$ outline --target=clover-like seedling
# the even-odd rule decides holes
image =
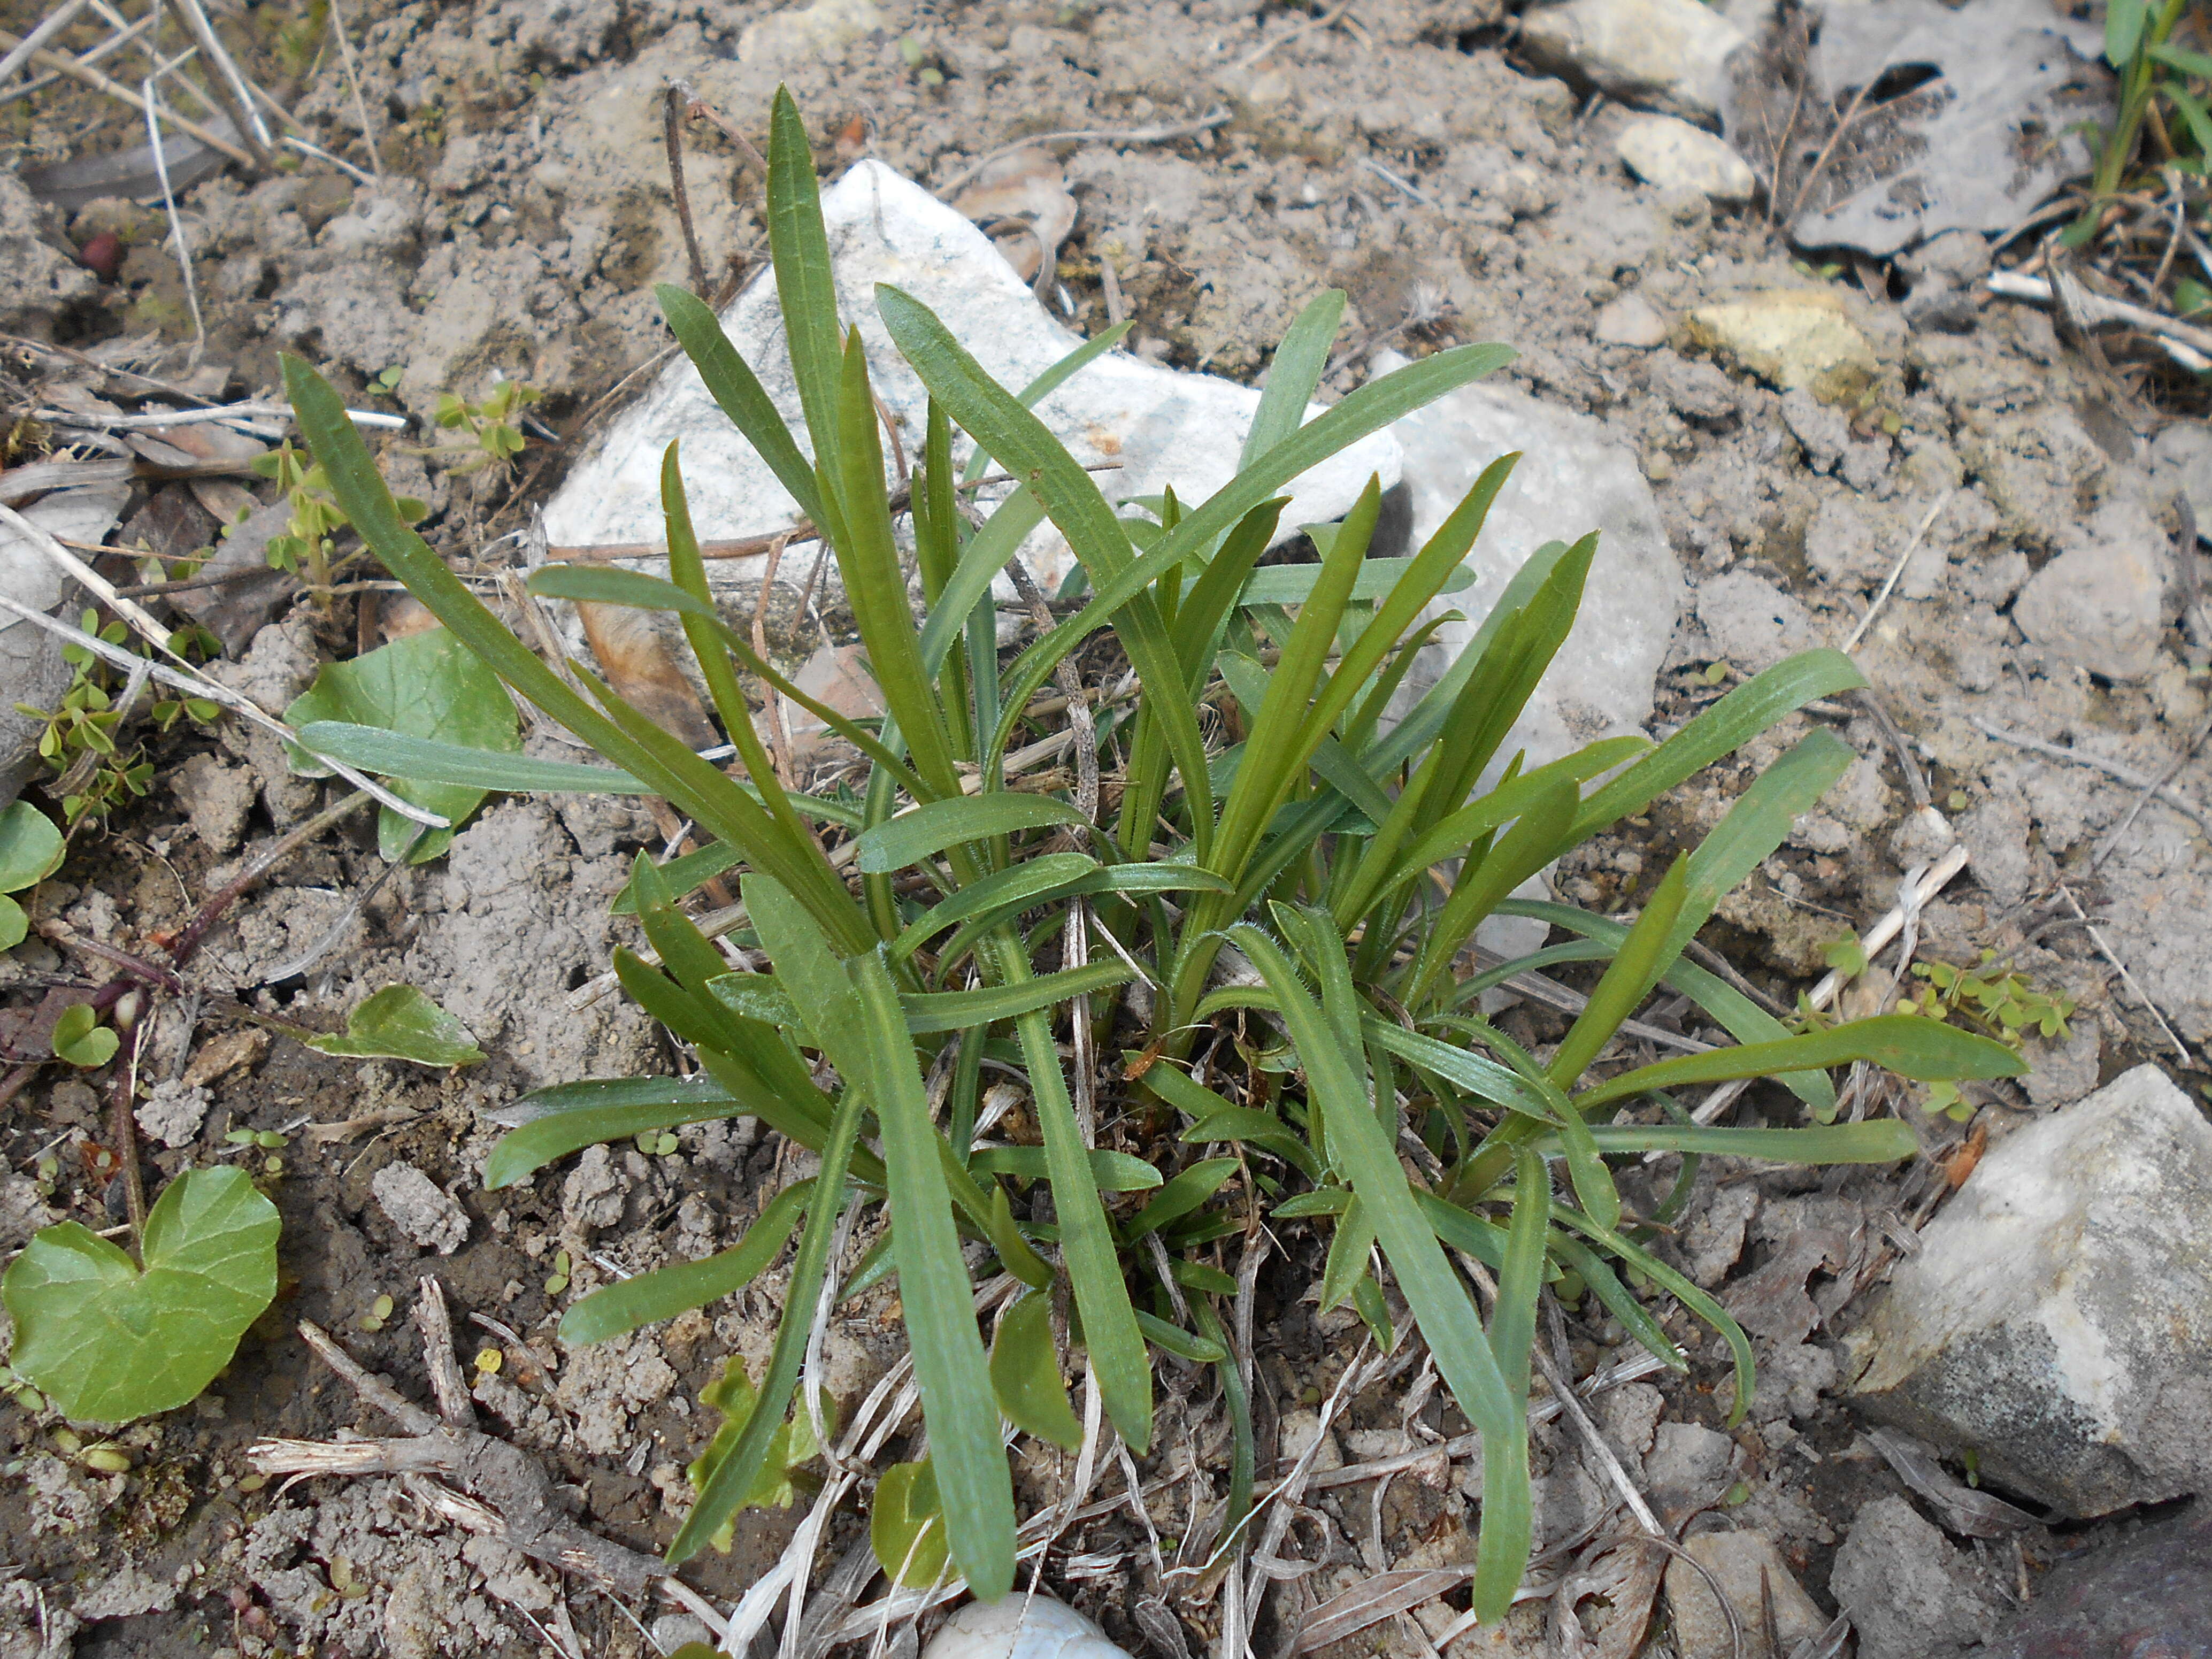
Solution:
[[[140,1261],[74,1220],[39,1231],[0,1281],[0,1294],[15,1326],[11,1367],[72,1420],[121,1423],[174,1408],[192,1401],[230,1361],[240,1337],[273,1298],[276,1286],[277,1210],[242,1170],[222,1168],[189,1170],[167,1187],[147,1218]]]

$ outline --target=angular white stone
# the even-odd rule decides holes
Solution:
[[[928,306],[1000,383],[1018,392],[1082,343],[1041,307],[981,232],[956,211],[878,161],[862,161],[823,197],[841,316],[860,327],[875,384],[911,459],[922,447],[927,393],[894,348],[876,312],[875,284],[891,282]],[[692,518],[702,538],[736,538],[770,532],[797,517],[796,505],[709,397],[690,361],[678,357],[611,426],[548,506],[544,528],[556,546],[661,540],[658,475],[666,443],[679,437]],[[1097,360],[1037,406],[1037,412],[1082,464],[1118,463],[1121,470],[1095,475],[1109,501],[1158,495],[1171,485],[1186,507],[1197,505],[1231,479],[1261,394],[1216,377],[1175,371],[1115,351]],[[1280,522],[1285,540],[1302,525],[1340,518],[1372,473],[1388,488],[1400,475],[1400,446],[1387,432],[1371,434],[1297,480]],[[724,330],[794,428],[800,410],[773,282],[754,282],[723,313]],[[1032,571],[1049,594],[1073,564],[1064,541],[1046,525],[1024,547]],[[756,560],[709,564],[717,579],[732,581],[756,574]],[[786,560],[783,575],[797,586],[812,562],[811,556]]]
[[[2089,1516],[2212,1488],[2212,1124],[2156,1066],[2142,1065],[2076,1103],[2017,1131],[1990,1151],[1947,1208],[1919,1235],[1922,1248],[1899,1267],[1863,1334],[1871,1358],[1855,1386],[1862,1407],[1944,1447],[1978,1451],[1984,1479],[2075,1516]]]
[[[1724,62],[1747,38],[1734,21],[1696,0],[1566,0],[1566,3],[1532,7],[1523,14],[1522,45],[1541,68],[1568,70],[1621,100],[1701,119],[1716,114]]]
[[[1717,202],[1740,203],[1751,199],[1758,182],[1749,165],[1723,140],[1689,123],[1670,116],[1650,116],[1627,123],[1615,140],[1616,155],[1639,178],[1661,189],[1693,190]]]
[[[1404,448],[1406,481],[1413,502],[1412,550],[1417,550],[1451,513],[1483,469],[1501,454],[1518,449],[1523,456],[1494,502],[1468,561],[1477,574],[1475,584],[1438,602],[1468,619],[1444,624],[1408,677],[1397,706],[1402,710],[1437,679],[1475,632],[1513,574],[1542,544],[1601,532],[1575,626],[1499,752],[1502,760],[1525,745],[1533,769],[1598,738],[1636,732],[1650,715],[1655,684],[1686,589],[1652,495],[1631,452],[1611,439],[1595,419],[1546,404],[1510,386],[1478,382],[1397,422],[1391,429]]]

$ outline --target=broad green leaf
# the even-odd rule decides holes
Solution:
[[[1532,1534],[1524,1396],[1510,1390],[1467,1290],[1445,1257],[1400,1164],[1395,1146],[1369,1106],[1364,1086],[1329,1021],[1305,990],[1279,945],[1249,924],[1238,926],[1231,935],[1274,992],[1287,1030],[1307,1073],[1313,1102],[1325,1115],[1332,1157],[1369,1212],[1383,1251],[1447,1385],[1483,1438],[1485,1493],[1473,1607],[1485,1620],[1504,1617],[1528,1562]]]
[[[15,1326],[10,1364],[70,1419],[119,1423],[175,1408],[193,1400],[229,1362],[239,1340],[275,1297],[278,1212],[240,1169],[190,1170],[169,1184],[148,1215],[143,1243],[143,1271],[123,1249],[72,1220],[40,1231],[7,1269],[3,1299]]]
[[[769,1202],[737,1245],[698,1261],[680,1263],[611,1283],[580,1298],[564,1313],[558,1328],[559,1340],[568,1345],[602,1341],[711,1303],[748,1285],[780,1255],[811,1200],[815,1183],[811,1178],[792,1183]]]
[[[654,793],[628,774],[611,768],[533,759],[523,756],[417,737],[383,727],[319,719],[303,726],[299,734],[302,745],[314,753],[378,775],[480,792],[568,793],[640,795]]]
[[[286,708],[285,720],[295,728],[319,722],[373,726],[470,750],[513,753],[522,747],[515,709],[497,675],[448,629],[439,626],[410,635],[350,660],[324,664],[312,686]],[[384,806],[379,822],[379,847],[387,861],[423,862],[445,850],[454,830],[430,830]],[[403,774],[390,774],[391,787],[404,800],[444,817],[456,828],[483,799],[484,788],[416,780]],[[294,769],[314,775],[326,771],[302,751],[294,752]]]
[[[701,1390],[701,1405],[724,1417],[707,1449],[687,1467],[687,1475],[695,1490],[704,1492],[744,1437],[759,1407],[759,1399],[741,1355],[732,1354],[720,1377]],[[810,1416],[802,1410],[776,1427],[769,1439],[768,1455],[740,1507],[789,1507],[799,1492],[795,1472],[819,1454]],[[711,1541],[726,1553],[734,1543],[734,1516],[725,1522]],[[825,1429],[834,1433],[837,1414],[836,1400],[825,1395],[822,1400]]]
[[[67,1063],[85,1069],[95,1069],[112,1060],[120,1046],[117,1031],[99,1023],[96,1011],[88,1003],[79,1002],[64,1008],[52,1030],[51,1042],[53,1055]]]
[[[1035,1290],[1049,1286],[1054,1276],[1051,1268],[1024,1238],[1012,1218],[1011,1207],[1004,1186],[994,1181],[989,1183],[992,1196],[986,1231],[1004,1269]],[[996,1359],[994,1356],[994,1377],[996,1382]]]
[[[1001,1316],[990,1353],[989,1376],[1000,1411],[1018,1428],[1072,1451],[1082,1444],[1082,1428],[1068,1401],[1053,1339],[1050,1295],[1033,1290]]]
[[[895,985],[880,952],[860,955],[848,966],[860,1020],[849,1047],[865,1068],[847,1076],[848,1088],[865,1087],[879,1121],[906,1330],[952,1555],[977,1596],[989,1601],[1006,1594],[1013,1577],[1015,1522],[1010,1471],[1001,1440],[990,1375],[972,1304],[971,1281],[961,1250],[927,1096]]]
[[[924,1589],[940,1581],[946,1571],[948,1553],[945,1520],[931,1459],[920,1462],[896,1463],[884,1472],[878,1483],[870,1517],[870,1542],[878,1563],[895,1584]]]
[[[1768,1042],[1747,1044],[1674,1058],[1622,1073],[1574,1097],[1580,1110],[1648,1091],[1868,1060],[1920,1082],[2018,1077],[2028,1070],[2027,1062],[2005,1044],[1924,1017],[1887,1015],[1849,1023],[1829,1030]]]
[[[17,799],[0,812],[0,893],[20,891],[43,881],[58,867],[65,853],[65,840],[52,821],[26,800]]]
[[[9,950],[20,943],[28,935],[28,916],[15,900],[0,893],[0,951]]]
[[[453,1067],[477,1063],[486,1058],[466,1027],[414,986],[399,983],[375,993],[349,1013],[345,1033],[304,1038],[307,1046],[325,1054],[341,1057],[397,1059],[430,1066]]]
[[[2108,0],[2106,20],[2105,57],[2109,64],[2116,70],[2126,70],[2142,42],[2149,9],[2147,0]]]
[[[864,832],[859,839],[858,866],[866,873],[887,874],[903,869],[950,847],[1029,829],[1086,823],[1080,811],[1071,804],[1042,795],[1012,791],[932,801]]]
[[[532,1115],[500,1139],[487,1158],[483,1181],[487,1190],[498,1190],[525,1179],[544,1166],[586,1146],[629,1138],[643,1132],[734,1115],[743,1109],[710,1075],[684,1079],[665,1078],[595,1080],[553,1086],[524,1097],[506,1110]]]

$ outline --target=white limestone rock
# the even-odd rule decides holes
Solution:
[[[1565,3],[1532,7],[1523,14],[1521,45],[1540,67],[1572,74],[1625,102],[1698,119],[1716,117],[1726,60],[1748,40],[1743,31],[1719,11],[1692,0],[1566,0]]]
[[[2084,1518],[2212,1488],[2212,1124],[2157,1066],[2144,1064],[2084,1099],[2016,1132],[1993,1147],[1947,1208],[1919,1235],[1923,1249],[1900,1265],[1859,1338],[1871,1357],[1854,1386],[1864,1409],[1944,1447],[1975,1449],[1986,1481]]]
[[[1438,602],[1469,619],[1443,625],[1408,676],[1396,707],[1401,712],[1437,680],[1468,643],[1516,570],[1544,543],[1601,532],[1575,626],[1500,751],[1501,760],[1525,745],[1532,769],[1601,738],[1636,732],[1650,716],[1655,682],[1686,592],[1682,575],[1635,457],[1589,416],[1558,408],[1510,386],[1479,381],[1395,423],[1413,507],[1411,547],[1416,550],[1443,522],[1484,468],[1503,453],[1518,449],[1523,456],[1494,502],[1469,558],[1477,581]]]
[[[1616,137],[1615,150],[1621,161],[1641,179],[1661,189],[1695,191],[1717,203],[1739,204],[1751,200],[1758,184],[1750,165],[1723,140],[1686,121],[1669,116],[1648,116],[1628,123]]]
[[[1018,391],[1082,343],[1048,314],[981,232],[955,210],[881,163],[864,160],[823,196],[841,316],[861,328],[876,387],[910,458],[922,449],[927,394],[892,345],[876,311],[875,284],[893,283],[930,307],[1000,383]],[[676,358],[574,471],[546,510],[545,530],[555,546],[657,542],[663,537],[658,477],[665,445],[679,437],[692,518],[702,538],[734,538],[770,532],[797,517],[795,503],[713,401],[688,359]],[[1172,489],[1187,507],[1200,503],[1232,477],[1260,394],[1216,377],[1178,372],[1115,351],[1095,362],[1036,406],[1040,416],[1082,464],[1118,463],[1119,470],[1096,475],[1103,493],[1116,502]],[[1297,480],[1280,522],[1285,540],[1304,525],[1340,518],[1372,473],[1388,488],[1400,475],[1399,444],[1387,433],[1375,433]],[[765,278],[749,286],[721,315],[726,331],[786,417],[797,426],[799,409],[774,283]],[[1049,594],[1074,563],[1063,539],[1047,524],[1024,546],[1031,570]],[[754,574],[747,561],[709,564],[717,580],[733,581]],[[782,579],[802,584],[812,559],[787,559]]]

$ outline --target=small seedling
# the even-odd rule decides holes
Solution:
[[[553,1270],[544,1283],[544,1290],[548,1296],[557,1297],[567,1290],[571,1281],[571,1259],[568,1251],[560,1250],[556,1253],[553,1262]]]
[[[65,839],[51,820],[27,802],[19,799],[0,812],[0,951],[10,950],[27,936],[28,918],[16,900],[7,896],[33,888],[52,874],[61,863],[65,849]]]
[[[738,1507],[789,1507],[807,1480],[801,1469],[820,1454],[810,1419],[803,1407],[773,1432],[766,1459]],[[742,1436],[755,1411],[758,1397],[741,1356],[732,1355],[720,1378],[701,1391],[701,1404],[721,1413],[724,1420],[707,1449],[688,1467],[687,1474],[695,1490],[703,1492]],[[714,1547],[726,1553],[734,1540],[734,1516],[711,1536]],[[824,1395],[822,1403],[825,1430],[835,1434],[838,1415],[834,1400]]]
[[[465,1026],[414,987],[403,984],[386,988],[374,994],[349,1014],[345,1034],[308,1036],[305,1045],[325,1054],[348,1058],[397,1059],[429,1066],[453,1067],[480,1062],[485,1056]]]
[[[2105,207],[2126,186],[2147,127],[2155,130],[2171,168],[2201,175],[2212,152],[2212,118],[2202,88],[2212,79],[2212,57],[2174,46],[2172,38],[2191,0],[2109,0],[2106,12],[2105,59],[2121,78],[2114,124],[2100,133],[2087,209],[2060,240],[2065,246],[2081,247],[2101,228]]]
[[[55,1057],[82,1069],[97,1069],[112,1059],[119,1046],[119,1037],[112,1029],[99,1024],[97,1013],[88,1003],[76,1003],[64,1011],[52,1029],[52,1045]]]
[[[15,1326],[11,1365],[74,1421],[125,1422],[189,1403],[228,1362],[240,1337],[275,1297],[278,1212],[242,1170],[217,1168],[188,1170],[166,1188],[147,1217],[139,1261],[74,1220],[41,1230],[7,1270],[0,1291]]]
[[[395,364],[380,372],[370,383],[370,389],[379,395],[390,396],[396,392],[404,375],[404,365]]]
[[[358,1328],[365,1333],[374,1334],[381,1330],[392,1314],[395,1305],[393,1298],[388,1295],[379,1295],[373,1302],[368,1313],[360,1317],[356,1322]]]
[[[70,642],[63,647],[63,658],[73,668],[73,679],[54,709],[44,710],[18,702],[16,713],[46,723],[36,744],[37,753],[59,776],[47,787],[61,798],[65,822],[72,830],[84,819],[103,817],[117,803],[147,793],[155,769],[137,744],[125,742],[122,728],[131,709],[116,705],[112,667],[85,646]],[[156,700],[149,714],[163,732],[185,715],[200,723],[211,723],[221,713],[216,704],[198,698]],[[100,625],[96,611],[87,609],[79,620],[80,629],[113,647],[125,644],[130,634],[120,620]],[[195,629],[185,629],[172,635],[172,646],[179,651],[206,654],[210,642]]]
[[[456,476],[465,476],[491,465],[509,466],[526,447],[520,423],[522,411],[539,399],[541,393],[520,380],[503,380],[480,403],[469,402],[449,392],[441,395],[434,416],[437,426],[447,430],[465,432],[473,442],[461,450],[444,449],[434,453],[447,455],[464,453],[471,447],[478,453],[451,467]]]
[[[249,465],[255,474],[276,483],[292,510],[284,532],[270,538],[264,554],[270,568],[298,574],[304,566],[310,586],[325,590],[331,583],[336,536],[348,526],[347,516],[333,497],[325,471],[303,452],[294,449],[287,437],[276,449],[255,458]],[[402,496],[394,500],[402,518],[410,524],[418,522],[428,511],[424,502]],[[226,538],[236,526],[225,526]]]

